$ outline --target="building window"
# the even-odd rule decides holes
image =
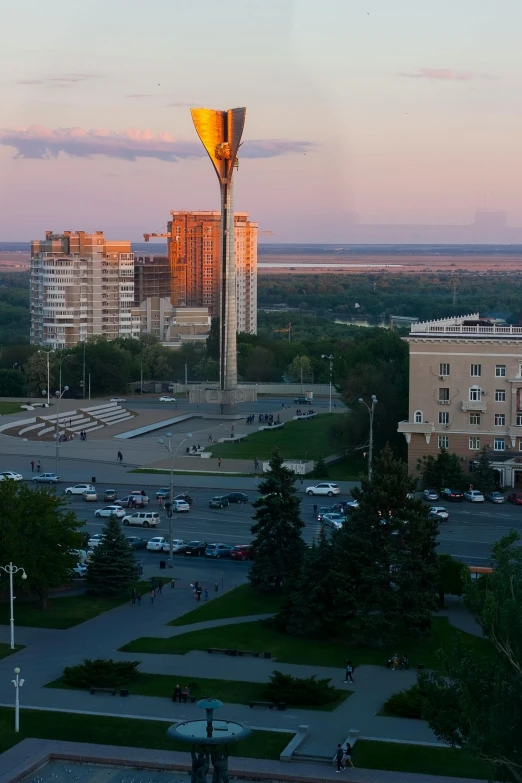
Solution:
[[[495,414],[494,419],[495,426],[505,426],[505,415],[503,414]]]
[[[495,377],[506,377],[506,366],[504,365],[496,365],[495,370]]]
[[[469,449],[472,450],[480,450],[480,438],[476,437],[470,437],[469,440]]]
[[[522,426],[522,414],[517,414],[516,421],[516,425],[518,426]]]
[[[470,416],[470,422],[469,420],[470,425],[480,425],[481,421],[481,417],[480,413],[471,413]]]
[[[438,439],[438,445],[439,449],[448,449],[449,441],[448,436],[439,436]]]
[[[494,450],[497,451],[505,451],[505,439],[503,438],[495,438],[494,441]]]
[[[414,422],[417,423],[423,423],[423,416],[422,411],[418,410],[414,412]]]
[[[439,394],[438,398],[439,402],[448,403],[449,403],[449,388],[439,388]]]
[[[495,393],[495,402],[505,402],[506,398],[506,394],[504,390],[496,390]]]
[[[472,401],[480,401],[481,399],[481,395],[482,393],[480,387],[476,386],[474,386],[470,388],[469,393],[469,400]]]
[[[447,363],[441,363],[439,366],[439,375],[442,376],[449,376],[450,374],[450,365]]]
[[[449,412],[445,411],[443,412],[439,412],[439,424],[444,425],[448,425],[449,423]]]
[[[479,364],[471,364],[470,369],[470,375],[473,377],[480,377],[481,375],[481,365]]]

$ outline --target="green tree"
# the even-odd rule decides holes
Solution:
[[[444,669],[442,674],[424,672],[419,677],[425,700],[423,713],[438,738],[463,749],[494,766],[496,780],[522,781],[522,658],[522,550],[517,532],[513,531],[493,545],[493,574],[467,585],[464,601],[476,618],[485,636],[492,643],[492,654],[485,655],[457,643],[452,655],[443,659]]]
[[[302,382],[311,382],[313,379],[313,372],[311,360],[308,356],[295,356],[291,363],[288,366],[286,370],[286,375],[290,381],[297,383]]]
[[[482,447],[479,458],[471,477],[474,487],[485,493],[493,491],[496,485],[494,471],[492,467],[492,462],[490,458],[486,447]]]
[[[275,451],[269,463],[270,469],[259,485],[261,496],[253,504],[255,510],[254,523],[251,529],[254,539],[252,543],[253,561],[249,574],[251,586],[263,592],[281,592],[286,582],[296,570],[301,562],[305,548],[302,532],[305,525],[300,516],[300,500],[294,485],[295,477],[294,472],[283,466],[283,460],[279,452]]]
[[[17,397],[24,396],[26,392],[26,385],[24,373],[10,369],[8,370],[0,370],[0,397]]]
[[[439,572],[439,603],[442,608],[444,605],[444,595],[453,595],[462,596],[466,587],[469,577],[469,571],[465,564],[457,560],[447,553],[440,553],[437,557]]]
[[[322,457],[320,457],[315,464],[313,472],[313,477],[319,479],[327,478],[329,474],[327,465]]]
[[[203,381],[214,381],[219,379],[219,362],[211,358],[204,358],[193,367],[193,375],[196,380]]]
[[[170,349],[166,348],[157,341],[153,344],[147,345],[144,349],[141,355],[144,366],[148,371],[148,375],[151,380],[165,380],[170,378],[170,369],[168,360]]]
[[[462,489],[466,486],[468,482],[462,468],[462,463],[459,457],[453,453],[449,453],[446,449],[441,449],[437,456],[427,455],[417,461],[417,469],[420,474],[422,486],[424,489],[431,488],[439,491],[445,488]]]
[[[79,521],[74,512],[68,509],[64,500],[49,489],[33,490],[27,486],[10,480],[5,480],[0,483],[0,505],[2,512],[0,519],[0,563],[13,562],[26,571],[27,579],[19,584],[24,590],[38,595],[42,609],[48,609],[49,590],[69,582],[73,567],[79,559],[75,552],[83,546],[81,529],[84,523]]]
[[[87,591],[93,595],[118,596],[128,594],[138,578],[138,567],[134,551],[129,546],[118,520],[115,516],[109,516],[102,530],[103,540],[94,550],[87,572]]]
[[[48,390],[47,359],[49,358],[49,382],[51,397],[55,388],[57,373],[55,354],[51,353],[48,358],[46,354],[47,348],[46,351],[38,352],[29,357],[25,365],[25,372],[28,394],[41,399],[43,390]]]
[[[244,371],[245,380],[256,381],[260,382],[267,381],[280,380],[276,376],[276,371],[273,353],[265,347],[259,346],[255,346],[249,354],[246,363]]]

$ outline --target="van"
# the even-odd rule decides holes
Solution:
[[[160,520],[158,512],[138,511],[124,516],[122,520],[122,525],[134,525],[146,527],[154,527],[158,525]]]

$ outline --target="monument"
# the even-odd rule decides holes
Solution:
[[[190,110],[197,133],[213,165],[219,181],[221,198],[221,217],[220,240],[221,253],[220,274],[220,306],[219,311],[220,325],[220,353],[219,390],[195,390],[190,392],[189,398],[191,402],[218,402],[222,413],[233,412],[237,402],[250,402],[256,399],[256,389],[237,389],[237,360],[236,337],[237,328],[235,254],[234,210],[233,203],[233,172],[238,166],[237,154],[240,146],[246,115],[246,108],[237,108],[222,111],[202,108]]]

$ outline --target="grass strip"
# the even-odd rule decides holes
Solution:
[[[365,740],[359,740],[355,745],[353,751],[353,760],[355,767],[360,768],[393,771],[416,774],[430,774],[451,777],[476,778],[482,780],[493,780],[493,771],[490,766],[474,758],[464,751],[445,747],[440,748],[406,744]]]
[[[241,585],[208,602],[169,622],[168,625],[175,626],[181,626],[214,620],[263,614],[277,613],[281,607],[283,597],[275,595],[264,595],[254,590],[248,585]]]

